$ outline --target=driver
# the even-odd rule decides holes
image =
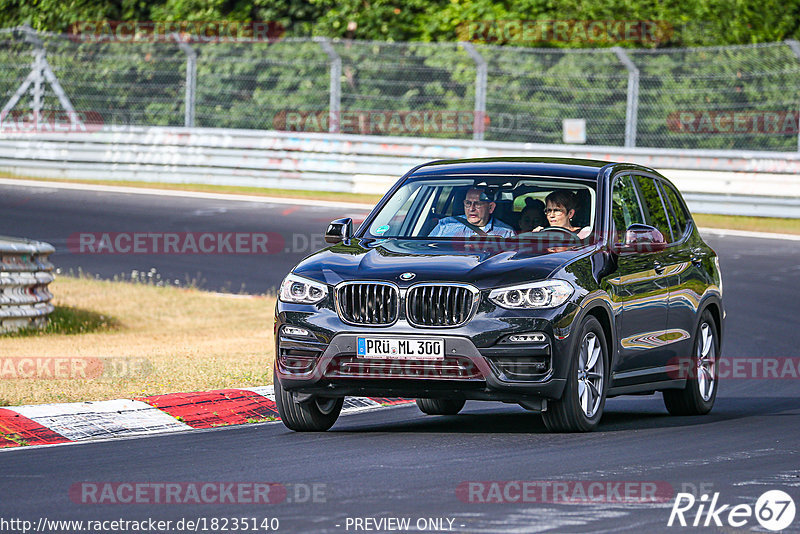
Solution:
[[[488,235],[506,237],[513,237],[517,234],[511,227],[502,221],[492,216],[496,204],[489,198],[484,189],[480,188],[470,188],[467,192],[464,202],[465,217],[447,217],[442,219],[428,237],[469,237],[477,235]]]
[[[582,228],[572,225],[572,219],[575,214],[575,195],[569,191],[563,190],[556,190],[547,195],[545,200],[546,204],[544,212],[549,223],[549,227],[560,227],[576,234],[582,240],[591,233],[591,227],[587,226]],[[538,232],[546,229],[547,227],[538,226],[531,231]]]

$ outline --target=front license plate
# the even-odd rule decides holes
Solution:
[[[423,338],[405,339],[374,337],[357,337],[357,357],[362,358],[440,360],[444,359],[444,340],[440,338]]]

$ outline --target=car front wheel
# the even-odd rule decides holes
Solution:
[[[717,363],[719,344],[716,334],[717,330],[713,316],[706,309],[701,316],[695,338],[693,354],[686,369],[682,366],[683,370],[688,372],[685,390],[663,390],[663,397],[666,408],[671,415],[702,415],[710,412],[714,403],[717,391],[718,374]]]
[[[292,392],[284,390],[279,381],[276,377],[274,383],[276,404],[282,421],[287,428],[296,431],[326,431],[335,423],[342,409],[344,398],[333,398],[314,396],[307,398],[300,398]]]
[[[606,390],[606,371],[608,367],[608,359],[605,337],[601,326],[595,317],[589,316],[583,321],[579,330],[579,341],[576,352],[571,359],[566,385],[561,399],[548,402],[548,407],[542,414],[545,425],[551,432],[584,432],[594,430],[601,419],[604,406]]]

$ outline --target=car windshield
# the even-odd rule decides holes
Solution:
[[[593,184],[571,178],[520,176],[506,177],[500,176],[484,177],[422,178],[409,179],[396,191],[371,222],[364,237],[416,239],[460,239],[478,236],[519,237],[543,237],[574,241],[586,239],[592,234],[595,218],[596,194]]]

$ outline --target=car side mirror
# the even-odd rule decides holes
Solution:
[[[666,248],[666,241],[662,233],[657,229],[651,226],[639,223],[630,225],[627,229],[624,243],[616,243],[612,246],[612,250],[618,254],[632,252],[637,252],[641,253],[662,251]]]
[[[350,239],[353,233],[353,226],[351,218],[343,218],[332,221],[329,225],[324,236],[327,243],[332,244],[336,244]]]

